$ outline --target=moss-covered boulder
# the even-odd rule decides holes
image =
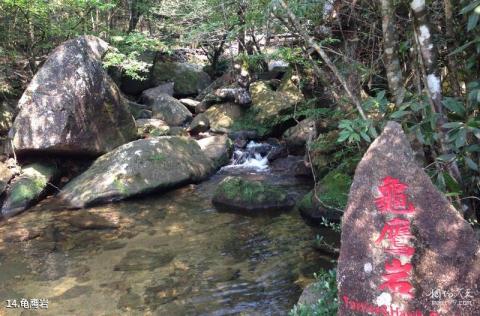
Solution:
[[[227,177],[221,182],[216,190],[212,200],[213,205],[221,210],[230,211],[244,211],[248,212],[269,211],[283,211],[291,209],[294,205],[294,201],[284,189],[256,181],[245,180],[240,177]]]
[[[224,135],[220,135],[218,136],[213,136],[198,140],[197,142],[206,156],[214,162],[215,168],[219,168],[229,163],[233,153],[233,143],[228,136]]]
[[[343,214],[343,210],[346,205],[348,197],[348,193],[353,179],[348,175],[337,170],[333,170],[326,175],[318,184],[316,195],[313,190],[303,197],[303,198],[298,204],[300,212],[303,216],[314,223],[322,223],[323,219],[324,218],[330,221],[339,222]]]
[[[1,212],[3,217],[7,217],[15,215],[23,211],[40,199],[45,192],[48,186],[48,184],[56,175],[58,170],[55,165],[51,164],[35,163],[36,164],[27,165],[22,168],[22,172],[20,176],[15,178],[11,183],[7,193],[6,199]]]
[[[180,126],[184,125],[188,123],[192,120],[192,114],[181,102],[174,98],[166,94],[159,94],[152,105],[152,116],[153,118],[162,120],[170,126]]]
[[[97,159],[89,169],[66,185],[59,197],[67,202],[70,208],[80,208],[94,204],[121,200],[141,194],[146,194],[154,191],[171,189],[179,185],[198,182],[209,176],[214,170],[214,164],[203,152],[195,140],[182,137],[160,137],[138,140],[121,146]]]
[[[256,113],[256,120],[261,123],[275,119],[280,115],[293,110],[294,105],[304,101],[304,97],[301,91],[295,84],[292,76],[286,76],[282,81],[279,87],[276,91],[272,90],[266,81],[258,81],[251,84],[249,89],[252,99],[252,105],[251,110]]]
[[[211,106],[205,113],[204,111],[205,116],[208,120],[211,131],[217,133],[229,133],[231,130],[235,122],[241,118],[244,112],[241,106],[234,103],[225,103]]]
[[[174,96],[181,97],[192,96],[197,95],[211,84],[211,79],[208,74],[201,70],[201,67],[192,64],[169,62],[159,62],[154,65],[152,73],[152,81],[155,86],[166,82],[174,82]]]

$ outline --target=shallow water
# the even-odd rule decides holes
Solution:
[[[327,230],[307,226],[296,210],[286,213],[252,217],[236,213],[219,212],[212,207],[210,200],[218,182],[227,175],[239,171],[232,170],[221,172],[209,180],[198,185],[192,185],[163,194],[77,211],[66,211],[52,199],[48,199],[27,212],[0,224],[0,298],[2,302],[0,315],[254,315],[286,315],[298,298],[304,286],[311,282],[314,273],[323,267],[332,267],[331,258],[321,255],[311,247],[316,234],[326,235],[328,239],[336,239]],[[310,189],[310,185],[274,169],[270,173],[245,174],[241,176],[275,183],[285,187],[298,198]],[[6,300],[16,299],[19,304],[21,298],[49,299],[48,309],[35,312],[20,308],[5,309]]]

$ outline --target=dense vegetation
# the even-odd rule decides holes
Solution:
[[[479,75],[480,31],[480,0],[439,0],[423,1],[389,0],[370,1],[318,0],[185,0],[66,0],[50,1],[0,0],[0,98],[5,101],[18,99],[26,85],[54,48],[66,40],[81,34],[94,34],[104,39],[115,47],[104,58],[105,68],[119,67],[124,74],[135,79],[144,79],[143,74],[150,65],[140,57],[147,51],[158,51],[167,56],[186,48],[206,57],[207,64],[204,69],[215,79],[230,71],[238,75],[239,69],[248,71],[248,80],[253,81],[268,69],[268,62],[279,60],[287,61],[293,75],[300,79],[295,82],[306,98],[291,111],[275,118],[258,123],[250,121],[248,114],[235,123],[239,129],[254,126],[262,135],[275,134],[272,130],[308,118],[313,119],[325,132],[308,141],[307,159],[317,183],[321,183],[325,176],[337,179],[331,170],[338,170],[351,176],[360,157],[389,120],[399,121],[407,132],[420,161],[435,183],[465,217],[473,222],[480,216],[480,79]],[[335,193],[328,202],[341,209],[346,202],[346,198]],[[324,277],[321,282],[331,285]],[[295,313],[305,315],[299,308]]]

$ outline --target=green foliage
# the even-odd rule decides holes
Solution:
[[[148,37],[141,33],[129,33],[129,34],[113,36],[111,39],[112,44],[115,48],[106,53],[103,62],[105,68],[113,67],[117,67],[124,72],[125,75],[133,79],[142,80],[148,79],[144,75],[152,65],[151,63],[141,60],[141,55],[147,51],[156,51],[165,49],[165,46],[160,42],[154,39]]]
[[[327,206],[331,206],[338,209],[344,209],[347,203],[349,190],[352,183],[352,178],[348,175],[342,172],[337,169],[334,169],[328,173],[325,177],[323,177],[319,183],[320,190],[319,197],[322,203],[323,203]]]
[[[356,144],[360,144],[363,139],[368,145],[372,140],[371,135],[376,138],[376,133],[373,127],[373,122],[369,120],[366,121],[362,119],[358,118],[351,120],[341,120],[338,126],[341,131],[340,132],[339,137],[337,141],[340,143],[345,142]]]
[[[337,315],[338,309],[337,287],[336,278],[336,270],[322,271],[315,275],[316,281],[313,287],[314,291],[319,294],[319,298],[317,302],[311,305],[295,305],[288,315],[291,316],[333,316]]]

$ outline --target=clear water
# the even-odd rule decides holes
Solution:
[[[114,204],[95,207],[87,210],[71,211],[65,210],[51,197],[29,211],[0,224],[0,315],[251,315],[286,315],[298,298],[304,286],[311,282],[313,273],[324,267],[331,267],[331,259],[316,252],[311,245],[317,233],[335,239],[327,230],[307,226],[295,209],[290,212],[266,216],[248,216],[236,213],[219,212],[212,207],[210,200],[218,181],[235,171],[221,172],[208,181],[165,193]],[[310,184],[300,182],[295,178],[274,170],[268,173],[243,174],[244,177],[276,183],[287,188],[291,193],[300,196],[309,190]],[[34,312],[23,309],[5,309],[6,299],[44,298],[49,300],[48,310]]]

